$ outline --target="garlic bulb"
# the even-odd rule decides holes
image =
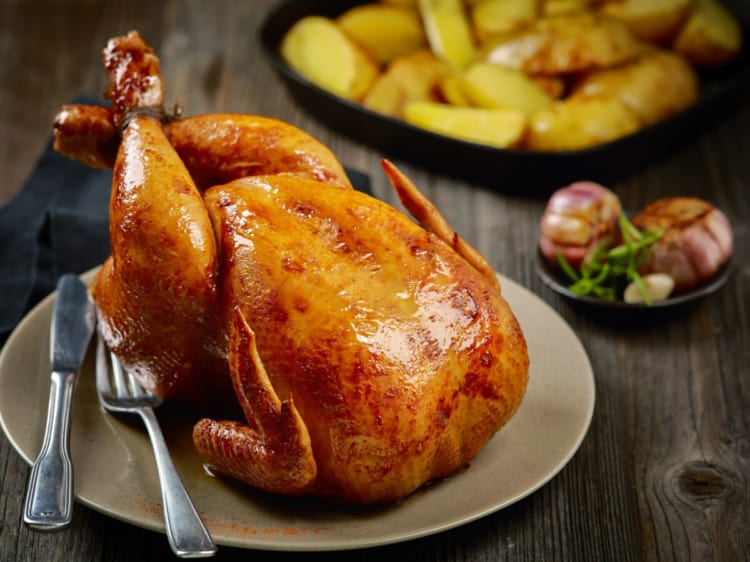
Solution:
[[[658,200],[649,205],[631,220],[636,227],[662,233],[661,239],[653,246],[652,251],[644,264],[640,269],[641,274],[658,273],[666,273],[674,279],[674,293],[686,292],[695,288],[713,277],[731,256],[733,249],[733,236],[731,226],[725,214],[711,204],[701,199],[693,197],[672,197]]]
[[[603,242],[609,239],[615,231],[621,210],[620,199],[611,191],[597,183],[582,181],[557,190],[550,198],[540,223],[541,235],[539,245],[542,254],[552,262],[556,262],[556,253],[560,252],[572,267],[577,267]]]

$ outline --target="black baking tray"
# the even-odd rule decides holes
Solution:
[[[262,26],[260,39],[265,53],[295,100],[317,120],[357,141],[379,150],[384,157],[404,159],[432,171],[474,182],[499,191],[531,195],[544,195],[570,182],[585,179],[607,184],[623,179],[663,159],[733,113],[750,92],[750,55],[747,43],[750,26],[750,4],[742,0],[724,1],[743,24],[745,47],[741,56],[728,66],[700,73],[701,93],[696,104],[672,117],[627,136],[608,143],[580,150],[557,152],[544,152],[493,148],[436,134],[369,110],[358,104],[338,97],[311,83],[290,68],[279,55],[279,45],[287,30],[300,18],[313,14],[335,17],[353,6],[365,3],[361,0],[286,0],[273,9]]]

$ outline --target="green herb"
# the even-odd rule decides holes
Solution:
[[[608,301],[615,301],[624,286],[630,282],[634,282],[643,296],[646,304],[651,306],[652,300],[638,271],[648,256],[654,243],[661,238],[662,234],[645,230],[641,231],[628,220],[624,213],[620,213],[618,224],[620,229],[622,243],[610,248],[608,242],[601,243],[589,258],[584,260],[579,271],[575,270],[559,251],[556,255],[560,268],[573,283],[567,288],[578,295],[593,295]]]

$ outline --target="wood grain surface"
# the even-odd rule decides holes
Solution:
[[[512,561],[740,561],[750,557],[750,167],[750,103],[745,102],[731,116],[663,161],[612,185],[626,208],[638,208],[659,196],[692,194],[708,199],[727,212],[737,236],[733,273],[723,289],[674,316],[625,324],[613,316],[598,317],[579,310],[547,288],[535,274],[533,259],[544,199],[522,197],[438,175],[406,162],[397,162],[444,213],[454,229],[479,249],[497,270],[539,295],[569,322],[588,352],[596,380],[596,405],[591,428],[574,458],[550,483],[520,502],[478,521],[429,537],[377,548],[323,553],[258,552],[220,547],[219,560],[311,560]],[[238,1],[153,0],[105,1],[1,0],[0,9],[0,205],[20,190],[48,139],[56,110],[79,94],[100,95],[105,83],[100,54],[108,38],[137,28],[160,55],[168,105],[178,102],[191,114],[224,111],[254,113],[281,118],[303,128],[327,144],[345,165],[369,173],[375,195],[389,202],[395,201],[379,165],[380,153],[331,131],[300,108],[288,95],[261,52],[257,32],[274,1]],[[118,521],[76,503],[72,527],[54,535],[30,531],[20,521],[28,468],[4,436],[0,436],[0,561],[123,561],[171,558],[165,536]]]

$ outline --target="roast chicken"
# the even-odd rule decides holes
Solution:
[[[110,211],[111,256],[103,265],[90,289],[99,311],[100,330],[108,345],[152,391],[197,413],[193,434],[195,446],[211,470],[270,492],[291,495],[311,494],[339,502],[366,504],[391,502],[407,496],[428,481],[444,477],[469,463],[521,405],[528,379],[529,359],[523,331],[501,292],[497,277],[484,258],[454,233],[436,209],[392,163],[383,160],[383,168],[414,220],[383,202],[353,189],[341,165],[324,145],[293,126],[272,119],[245,115],[173,116],[164,111],[159,59],[136,31],[110,40],[103,52],[112,107],[66,106],[55,121],[56,149],[93,166],[114,166]]]

